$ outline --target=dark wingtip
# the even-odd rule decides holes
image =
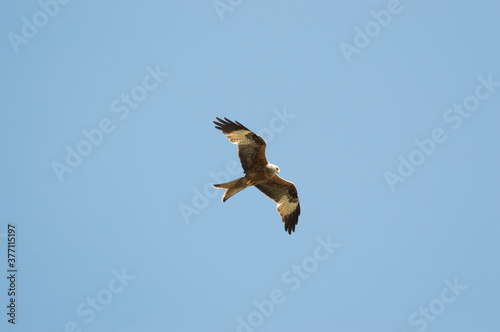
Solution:
[[[285,231],[289,233],[291,235],[293,231],[294,232],[295,232],[295,228],[298,223],[298,219],[300,214],[300,203],[295,210],[290,214],[284,217],[283,219]]]
[[[238,130],[243,129],[249,130],[247,128],[237,121],[234,122],[230,120],[226,117],[224,117],[224,120],[218,117],[215,117],[218,121],[213,121],[214,125],[215,123],[215,128],[221,130],[225,134]]]
[[[218,117],[216,117],[217,121],[213,121],[213,122],[216,126],[216,128],[219,127],[223,126],[225,123],[226,122]]]

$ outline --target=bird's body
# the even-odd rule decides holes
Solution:
[[[216,128],[222,131],[228,138],[233,143],[238,145],[238,153],[245,175],[241,178],[220,184],[215,184],[214,187],[218,188],[227,189],[222,199],[223,202],[238,192],[250,186],[255,186],[266,195],[277,203],[277,209],[285,225],[285,230],[290,234],[294,231],[300,214],[300,206],[296,189],[293,183],[285,180],[278,176],[279,168],[275,165],[268,163],[265,154],[266,143],[263,139],[239,123],[224,118],[224,120],[217,118],[218,122],[214,121]]]
[[[225,193],[222,200],[224,202],[232,196],[238,192],[244,189],[249,186],[256,186],[260,184],[268,181],[274,177],[278,172],[277,166],[270,164],[268,164],[263,167],[259,167],[259,168],[246,173],[245,176],[238,179],[221,184],[215,184],[214,187],[219,188],[228,189]]]

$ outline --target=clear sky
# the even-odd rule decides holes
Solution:
[[[500,289],[500,157],[500,1],[489,0],[483,2],[406,0],[346,1],[105,1],[5,1],[0,5],[1,49],[0,148],[2,152],[0,240],[0,331],[348,331],[500,331]],[[295,234],[286,234],[274,203],[253,187],[221,203],[223,191],[212,189],[211,184],[242,176],[235,148],[213,125],[216,116],[237,120],[267,140],[267,156],[298,189],[302,212]],[[9,224],[16,228],[14,296],[8,295],[11,283],[7,258]],[[11,300],[15,302],[15,325],[8,322]]]

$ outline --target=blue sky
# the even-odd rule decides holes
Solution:
[[[2,38],[0,144],[2,152],[0,243],[2,274],[7,274],[8,224],[16,227],[16,297],[7,295],[11,282],[5,277],[0,283],[1,331],[498,331],[500,325],[499,163],[500,83],[500,4],[496,1],[471,2],[406,0],[348,2],[306,1],[253,1],[237,0],[116,2],[43,0],[3,3],[0,9]],[[296,184],[302,212],[294,235],[286,234],[274,203],[252,187],[221,203],[222,191],[211,188],[212,182],[242,176],[235,148],[213,125],[216,116],[237,120],[266,139],[268,160],[281,168],[280,176]],[[9,323],[6,306],[13,297],[16,304],[16,324]]]

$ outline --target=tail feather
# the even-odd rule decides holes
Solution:
[[[216,188],[227,189],[223,196],[222,201],[224,202],[232,196],[240,191],[244,189],[248,186],[245,181],[244,177],[241,177],[241,178],[224,183],[220,184],[214,184],[213,186]]]

